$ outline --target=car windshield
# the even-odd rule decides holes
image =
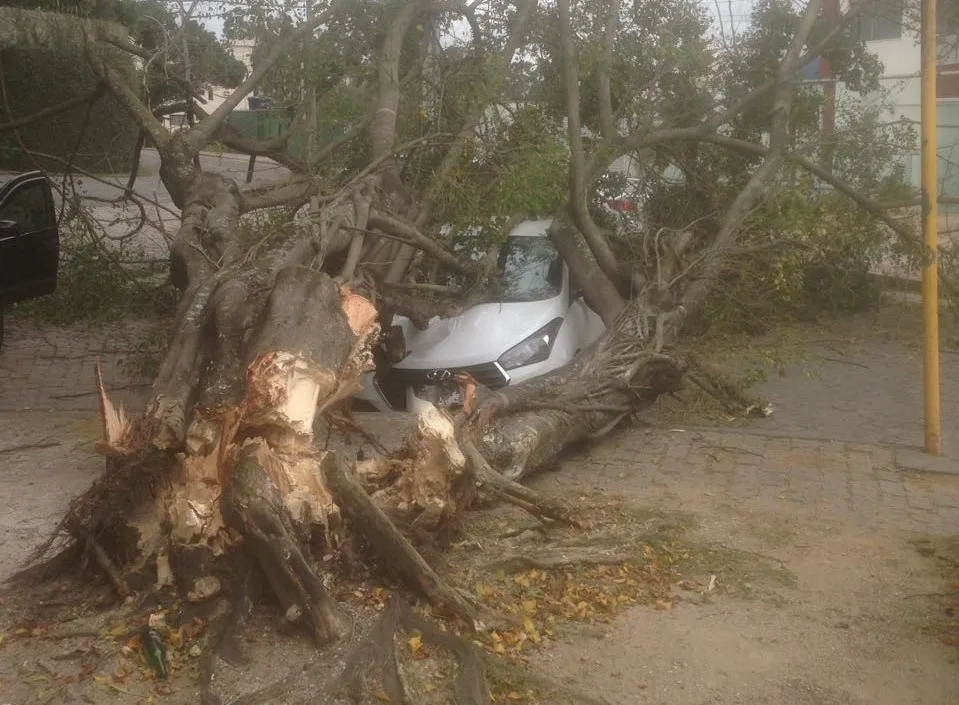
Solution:
[[[549,238],[536,236],[530,237],[508,237],[500,252],[499,260],[502,288],[497,300],[504,303],[542,301],[556,296],[562,291],[562,269],[560,256]]]

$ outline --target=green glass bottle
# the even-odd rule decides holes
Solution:
[[[149,627],[145,627],[140,631],[141,641],[141,645],[147,664],[157,675],[162,680],[166,680],[168,676],[168,669],[166,657],[166,649],[162,637],[158,631]]]

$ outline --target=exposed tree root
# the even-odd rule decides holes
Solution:
[[[32,585],[41,584],[68,573],[77,566],[83,554],[83,547],[79,542],[67,546],[49,557],[29,562],[26,567],[16,572],[5,581],[8,585]]]
[[[400,605],[401,624],[407,631],[418,630],[426,642],[439,646],[453,653],[459,664],[459,668],[454,683],[454,692],[457,705],[485,705],[489,699],[489,688],[487,682],[484,661],[480,652],[472,643],[454,634],[439,629],[436,624],[416,614],[407,605]]]
[[[377,553],[385,566],[393,570],[432,603],[450,615],[465,620],[471,627],[477,615],[476,609],[457,592],[443,581],[399,531],[383,511],[371,499],[352,472],[344,469],[337,461],[324,464],[323,471],[327,486],[346,517],[350,520],[354,531],[364,536],[372,550]]]
[[[505,555],[485,564],[483,568],[487,570],[503,570],[511,572],[533,569],[550,570],[580,565],[584,566],[613,565],[629,562],[635,559],[635,555],[621,550],[602,549],[596,546],[571,546],[567,547],[552,547],[537,549],[535,553],[521,553]]]
[[[329,643],[340,635],[342,628],[339,612],[301,548],[303,541],[298,535],[283,499],[266,469],[269,451],[263,443],[247,442],[240,451],[231,481],[223,495],[222,511],[226,523],[246,537],[247,544],[273,591],[279,599],[289,622],[297,624],[304,616],[311,626],[313,635],[318,644]]]
[[[85,549],[88,555],[92,557],[105,574],[116,592],[121,598],[125,598],[130,594],[130,590],[126,582],[114,562],[102,547],[91,534],[87,533],[84,539]]]
[[[545,522],[551,520],[571,526],[579,526],[578,522],[573,518],[571,510],[558,501],[545,497],[526,487],[505,477],[493,469],[465,433],[460,435],[459,443],[469,462],[478,482],[489,491],[499,498],[520,507],[535,517]]]
[[[213,625],[209,632],[207,644],[200,661],[200,705],[220,705],[220,698],[214,691],[217,663],[220,658],[233,667],[238,667],[248,662],[239,645],[239,635],[252,609],[251,584],[254,578],[254,569],[250,561],[240,553],[231,599],[221,598],[217,609],[218,615],[212,620]]]
[[[373,626],[368,636],[350,653],[343,671],[338,678],[329,694],[335,698],[344,694],[353,702],[363,702],[364,696],[377,692],[385,693],[391,702],[400,705],[413,705],[400,675],[395,646],[395,636],[399,628],[400,619],[399,602],[393,600]]]
[[[397,600],[393,600],[376,623],[367,638],[352,652],[333,692],[334,697],[346,691],[352,702],[359,703],[371,692],[386,693],[390,702],[416,705],[417,701],[404,685],[395,649],[395,638],[400,631],[417,632],[425,643],[442,648],[454,656],[459,666],[453,684],[455,702],[459,705],[487,705],[489,701],[489,689],[483,655],[472,643],[454,634],[442,630],[434,623],[418,615],[406,605]]]
[[[72,500],[64,516],[49,537],[36,548],[28,560],[28,567],[10,580],[43,580],[64,572],[81,554],[88,537],[93,537],[118,567],[125,567],[136,558],[138,536],[129,527],[129,513],[132,507],[139,507],[149,502],[160,492],[168,473],[169,457],[161,455],[140,455],[122,458],[107,457],[105,471],[87,491]]]

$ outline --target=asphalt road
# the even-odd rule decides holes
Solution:
[[[168,207],[174,208],[172,201],[159,177],[160,159],[156,149],[144,149],[141,158],[140,175],[135,179],[134,191],[151,198]],[[245,182],[249,158],[244,155],[203,153],[200,158],[202,169],[218,172],[229,176],[241,184]],[[79,178],[81,195],[100,199],[113,199],[121,194],[128,178],[126,174],[103,176],[96,178]],[[281,180],[289,176],[289,170],[266,158],[258,158],[255,166],[254,183],[265,183]]]
[[[142,152],[139,173],[134,183],[134,192],[141,197],[146,206],[150,224],[143,227],[131,238],[124,237],[131,231],[132,224],[139,221],[139,211],[130,204],[120,205],[110,203],[123,194],[128,178],[128,174],[77,176],[74,182],[78,193],[87,209],[104,229],[108,238],[113,238],[118,247],[122,244],[125,249],[125,259],[153,258],[166,259],[169,253],[169,243],[179,224],[179,212],[159,177],[160,159],[156,149],[146,149]],[[203,169],[220,173],[232,178],[241,184],[245,183],[249,158],[243,155],[203,153],[200,158]],[[258,158],[255,166],[253,183],[264,184],[285,179],[291,174],[287,169],[266,158]],[[58,175],[50,174],[55,183]],[[59,203],[59,193],[54,193]]]

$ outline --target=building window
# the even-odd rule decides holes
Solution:
[[[858,23],[858,33],[860,40],[868,42],[879,40],[897,39],[902,36],[903,14],[903,0],[871,0],[860,16]]]

